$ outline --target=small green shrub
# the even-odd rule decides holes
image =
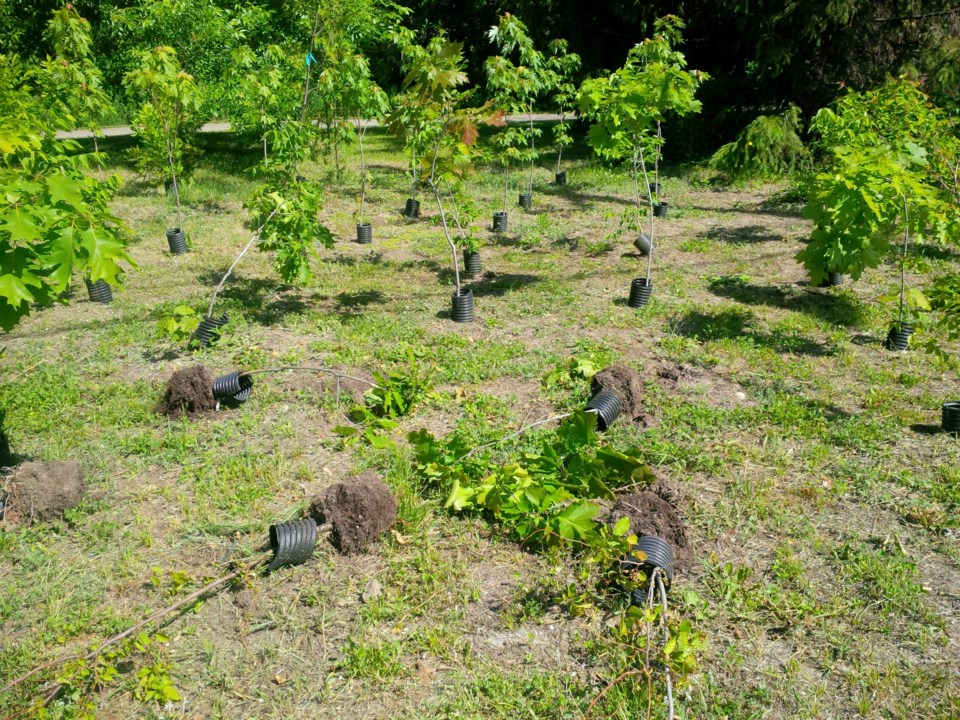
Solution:
[[[798,134],[800,128],[800,109],[792,105],[785,111],[776,115],[760,115],[744,128],[733,142],[725,144],[714,153],[709,162],[710,167],[721,172],[725,179],[736,182],[753,179],[773,179],[789,174],[808,165],[810,160],[810,154]]]

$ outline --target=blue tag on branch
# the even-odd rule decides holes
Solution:
[[[316,63],[316,59],[314,56],[312,52],[309,52],[306,57],[306,65],[309,67],[311,64]]]

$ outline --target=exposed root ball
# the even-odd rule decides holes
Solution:
[[[592,381],[592,389],[594,393],[602,391],[612,392],[620,398],[623,406],[623,413],[631,422],[643,416],[643,406],[642,402],[644,387],[640,375],[634,370],[628,367],[619,365],[611,365],[595,374]]]
[[[328,523],[332,525],[331,542],[341,553],[350,554],[359,552],[367,545],[392,526],[396,520],[396,501],[389,487],[370,472],[325,489],[312,503],[310,513],[319,524]]]
[[[61,517],[64,511],[78,505],[85,495],[85,485],[80,467],[76,462],[30,462],[18,465],[11,478],[9,505],[11,512],[26,523],[50,520]]]
[[[206,367],[197,365],[174,372],[167,384],[165,395],[158,408],[160,413],[173,417],[179,417],[185,414],[191,417],[209,412],[215,409],[216,403],[212,390],[213,382],[212,374]]]
[[[608,522],[612,525],[625,516],[630,518],[630,533],[638,536],[645,535],[653,535],[672,543],[674,554],[674,566],[682,571],[690,568],[691,552],[688,546],[684,523],[671,504],[658,494],[650,490],[620,496],[609,513]]]

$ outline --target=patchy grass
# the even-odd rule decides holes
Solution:
[[[451,515],[415,475],[403,433],[423,426],[440,435],[454,429],[479,446],[530,422],[582,406],[590,391],[584,378],[564,372],[572,358],[630,364],[644,376],[647,427],[617,423],[607,435],[616,447],[632,447],[680,493],[695,563],[673,583],[671,625],[687,619],[707,640],[696,667],[674,680],[682,718],[957,717],[960,713],[960,535],[960,444],[936,431],[940,402],[954,395],[958,365],[917,352],[889,353],[881,344],[894,309],[877,303],[897,281],[891,265],[838,289],[811,288],[793,258],[810,230],[778,187],[717,192],[668,171],[662,182],[672,210],[657,226],[653,302],[639,313],[624,305],[630,282],[645,265],[626,238],[610,238],[630,190],[624,176],[574,153],[567,187],[554,187],[550,162],[538,168],[533,213],[522,213],[510,191],[510,233],[483,233],[484,278],[473,282],[478,321],[461,327],[450,322],[451,261],[429,202],[417,223],[399,217],[407,191],[404,160],[391,137],[369,132],[371,247],[353,244],[355,157],[341,183],[331,180],[325,218],[341,242],[316,263],[314,280],[301,289],[282,285],[270,272],[270,258],[251,252],[218,301],[231,320],[218,344],[195,354],[156,337],[156,319],[179,303],[204,311],[213,286],[248,236],[242,202],[252,189],[256,148],[242,152],[227,135],[200,138],[205,153],[183,189],[191,254],[170,257],[163,234],[174,214],[170,200],[117,163],[128,182],[114,209],[133,227],[139,269],[109,307],[87,303],[77,281],[72,304],[39,311],[4,339],[0,399],[13,449],[21,459],[78,460],[88,476],[89,497],[61,521],[0,532],[0,678],[9,679],[42,662],[95,644],[220,574],[229,559],[255,554],[270,524],[295,517],[321,488],[365,469],[375,469],[399,497],[399,525],[366,554],[344,559],[322,544],[311,563],[248,579],[171,620],[162,641],[117,663],[119,675],[91,694],[102,717],[583,718],[592,700],[635,660],[643,639],[616,629],[625,604],[614,588],[598,607],[577,607],[566,591],[577,568],[569,556],[531,556],[479,520]],[[337,437],[347,407],[319,377],[301,373],[259,377],[251,401],[210,418],[172,421],[153,412],[171,372],[199,361],[216,372],[318,362],[355,371],[402,369],[411,358],[432,372],[434,392],[376,446]],[[628,676],[608,690],[593,716],[665,716],[661,677]],[[491,168],[470,180],[484,229],[501,203],[502,178]],[[958,271],[958,254],[924,245],[910,265],[909,274]],[[163,705],[146,697],[144,687],[170,678],[182,700]],[[51,717],[78,717],[75,697],[65,692],[51,706]],[[0,712],[44,689],[28,683],[17,695],[0,698]],[[383,591],[365,602],[360,596],[374,578]],[[516,452],[537,442],[535,433],[508,446]],[[104,142],[114,158],[129,142]]]

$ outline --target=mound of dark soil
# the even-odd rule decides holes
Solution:
[[[634,370],[628,367],[619,365],[611,365],[595,374],[592,380],[592,391],[596,393],[602,391],[611,392],[619,397],[623,405],[623,415],[632,422],[645,416],[642,403],[644,387],[641,376]]]
[[[652,489],[618,497],[606,520],[611,526],[623,517],[630,518],[630,533],[638,536],[645,535],[653,535],[670,542],[673,547],[675,570],[686,571],[690,566],[692,554],[688,546],[685,525],[672,504]]]
[[[396,521],[396,501],[389,487],[372,473],[367,473],[325,489],[313,502],[309,514],[320,524],[332,524],[331,542],[338,551],[345,554],[357,553],[391,527]]]
[[[205,366],[197,365],[174,372],[167,384],[165,395],[158,407],[158,412],[168,416],[178,418],[185,414],[190,417],[207,413],[215,409],[216,403],[213,393],[213,378],[211,373]]]
[[[85,485],[80,466],[74,462],[29,462],[17,466],[10,480],[9,487],[10,497],[8,501],[10,512],[24,522],[45,521],[61,517],[64,511],[78,505],[85,495]]]

